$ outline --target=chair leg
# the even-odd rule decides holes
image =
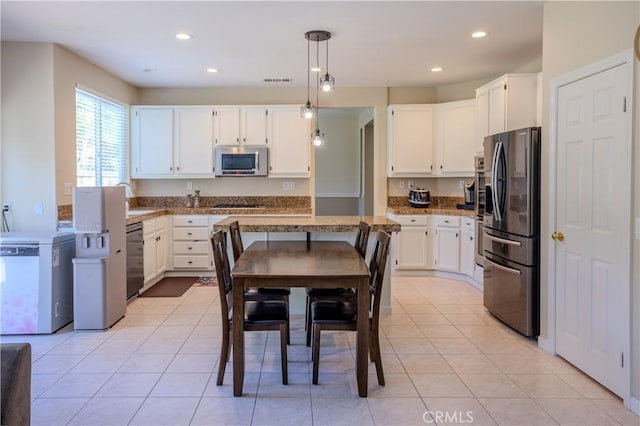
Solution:
[[[287,347],[287,337],[289,333],[289,328],[288,324],[281,324],[280,327],[281,359],[282,381],[284,385],[288,385],[288,370]]]
[[[379,385],[385,386],[385,382],[382,363],[380,347],[378,331],[377,330],[373,330],[370,336],[370,340],[372,353],[372,358],[375,364],[377,375]]]
[[[318,383],[319,370],[320,340],[321,328],[317,325],[313,325],[313,331],[314,337],[312,350],[313,368],[313,384],[317,385]]]
[[[222,341],[218,372],[217,379],[217,386],[221,386],[223,383],[224,375],[227,361],[228,361],[230,345],[230,333],[225,333],[222,337]]]
[[[309,347],[311,346],[311,336],[312,332],[311,315],[311,301],[309,296],[307,296],[306,301],[305,323],[306,337],[306,346]]]
[[[284,299],[284,300],[286,304],[286,308],[287,328],[287,345],[290,345],[290,324],[289,305],[289,296],[285,294]]]

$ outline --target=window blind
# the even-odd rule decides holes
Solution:
[[[76,88],[76,141],[77,163],[77,186],[114,186],[119,182],[126,181],[127,175],[127,132],[128,120],[126,107],[102,98],[82,90]]]

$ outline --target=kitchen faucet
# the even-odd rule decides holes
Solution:
[[[133,190],[131,186],[128,182],[120,182],[115,185],[117,186],[124,186],[125,188],[125,211],[128,212],[130,207],[129,202],[130,198],[133,198],[134,196]],[[127,197],[127,191],[129,195]]]

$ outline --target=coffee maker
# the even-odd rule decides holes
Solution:
[[[458,204],[455,206],[459,209],[474,210],[475,206],[475,179],[468,179],[463,182],[464,200],[464,204]]]

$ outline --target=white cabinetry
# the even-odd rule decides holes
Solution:
[[[165,216],[143,221],[143,237],[144,241],[143,254],[144,283],[147,283],[166,271],[168,262],[167,249],[168,240],[167,237],[167,220]]]
[[[173,269],[209,269],[213,267],[212,258],[210,254],[209,227],[209,223],[208,216],[202,215],[195,215],[191,216],[172,216],[173,229],[172,248],[172,261]]]
[[[268,147],[269,165],[269,177],[310,177],[310,121],[300,117],[300,106],[295,106],[272,106],[269,110],[269,124],[270,134]]]
[[[455,216],[433,216],[433,223],[435,231],[434,263],[436,269],[455,272],[459,271],[460,245],[459,241],[460,225],[459,217]]]
[[[462,218],[460,248],[460,272],[471,277],[474,277],[475,267],[475,220],[472,218],[468,218]]]
[[[417,105],[392,105],[388,107],[388,176],[413,176],[417,177],[431,175],[433,168],[432,158],[433,154],[433,105],[415,104]]]
[[[466,175],[472,176],[474,172],[474,157],[476,137],[476,103],[475,99],[444,103],[436,105],[435,124],[436,135],[434,145],[435,163],[434,174],[459,176]]]
[[[396,241],[394,242],[395,252],[395,260],[396,269],[428,269],[433,262],[429,232],[429,215],[402,215],[395,218],[402,226],[402,231],[395,236]]]
[[[214,111],[215,123],[215,145],[266,145],[268,141],[267,130],[267,123],[268,107],[264,106],[216,106]]]
[[[485,137],[494,134],[526,127],[535,126],[537,121],[537,74],[507,74],[477,89],[476,94],[477,141],[478,145],[477,151],[482,151],[482,144]]]
[[[133,178],[199,177],[213,177],[213,108],[205,106],[187,107],[157,106],[136,106],[131,108],[131,153],[132,161],[131,174]]]

